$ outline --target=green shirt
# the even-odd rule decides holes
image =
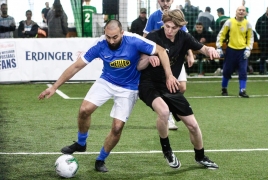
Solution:
[[[97,12],[95,7],[94,6],[90,6],[84,5],[83,8],[83,37],[92,37],[92,14]]]

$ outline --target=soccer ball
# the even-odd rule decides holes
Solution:
[[[56,173],[60,176],[65,178],[69,178],[74,177],[77,172],[78,168],[79,168],[78,161],[71,155],[64,154],[59,157],[58,158],[55,163],[55,167]]]

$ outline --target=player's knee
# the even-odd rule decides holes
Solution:
[[[158,116],[160,120],[167,120],[169,116],[170,112],[168,108],[164,108],[162,109],[158,112]]]
[[[113,126],[111,131],[114,136],[120,136],[122,132],[123,127],[119,125],[115,125]]]
[[[82,105],[80,108],[79,113],[79,117],[83,119],[85,119],[92,114],[92,111],[89,107],[85,106]]]

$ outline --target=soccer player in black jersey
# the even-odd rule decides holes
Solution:
[[[201,131],[192,110],[190,105],[184,96],[179,90],[171,93],[166,87],[166,78],[164,70],[159,61],[157,56],[151,56],[143,55],[137,68],[141,71],[141,75],[139,87],[139,95],[141,100],[154,110],[157,114],[157,127],[164,156],[171,168],[179,168],[181,164],[172,151],[169,141],[168,134],[168,120],[169,112],[172,112],[175,119],[183,122],[189,130],[191,143],[193,144],[195,153],[195,161],[209,169],[217,169],[218,165],[205,156]],[[180,30],[187,23],[181,10],[176,9],[174,10],[168,10],[164,11],[162,19],[165,25],[159,30],[149,33],[146,37],[166,49],[170,62],[172,72],[175,77],[179,76],[186,53],[190,49],[197,51],[211,58],[209,59],[219,58],[219,55],[215,49],[216,48],[208,47],[196,41],[190,34]]]

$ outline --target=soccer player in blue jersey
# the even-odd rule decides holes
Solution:
[[[113,119],[111,130],[105,140],[104,145],[101,149],[100,153],[95,162],[95,170],[101,172],[106,172],[108,171],[105,165],[105,160],[111,151],[119,141],[124,125],[128,119],[138,97],[138,87],[140,76],[140,71],[137,70],[137,65],[142,53],[153,55],[154,54],[158,55],[165,70],[167,88],[172,92],[178,91],[178,81],[172,74],[167,54],[165,49],[153,42],[138,35],[123,31],[121,23],[116,20],[109,20],[104,28],[105,32],[105,35],[101,36],[91,48],[73,64],[65,70],[58,80],[52,85],[54,86],[48,88],[39,95],[39,99],[50,98],[60,86],[67,81],[94,59],[100,57],[103,61],[103,69],[100,77],[92,86],[85,97],[80,108],[78,116],[78,141],[71,145],[62,148],[61,152],[65,154],[71,154],[77,151],[82,152],[86,151],[86,140],[89,134],[88,130],[90,127],[92,113],[100,106],[113,97],[114,103],[110,115]]]
[[[158,0],[160,7],[158,10],[151,14],[149,18],[148,19],[146,26],[143,32],[144,32],[144,35],[142,36],[146,37],[147,34],[155,30],[161,29],[161,28],[163,25],[164,24],[162,20],[163,11],[165,10],[169,10],[174,0]],[[180,83],[179,89],[183,94],[186,90],[186,83],[187,79],[186,74],[185,67],[183,64],[181,73],[178,78],[178,79]],[[175,125],[175,121],[173,120],[171,112],[170,114],[168,123],[170,131],[171,130],[176,130],[179,128]],[[187,59],[189,68],[190,67],[193,65],[194,61],[193,53],[190,49],[188,52]],[[180,29],[186,32],[188,31],[185,25]]]

